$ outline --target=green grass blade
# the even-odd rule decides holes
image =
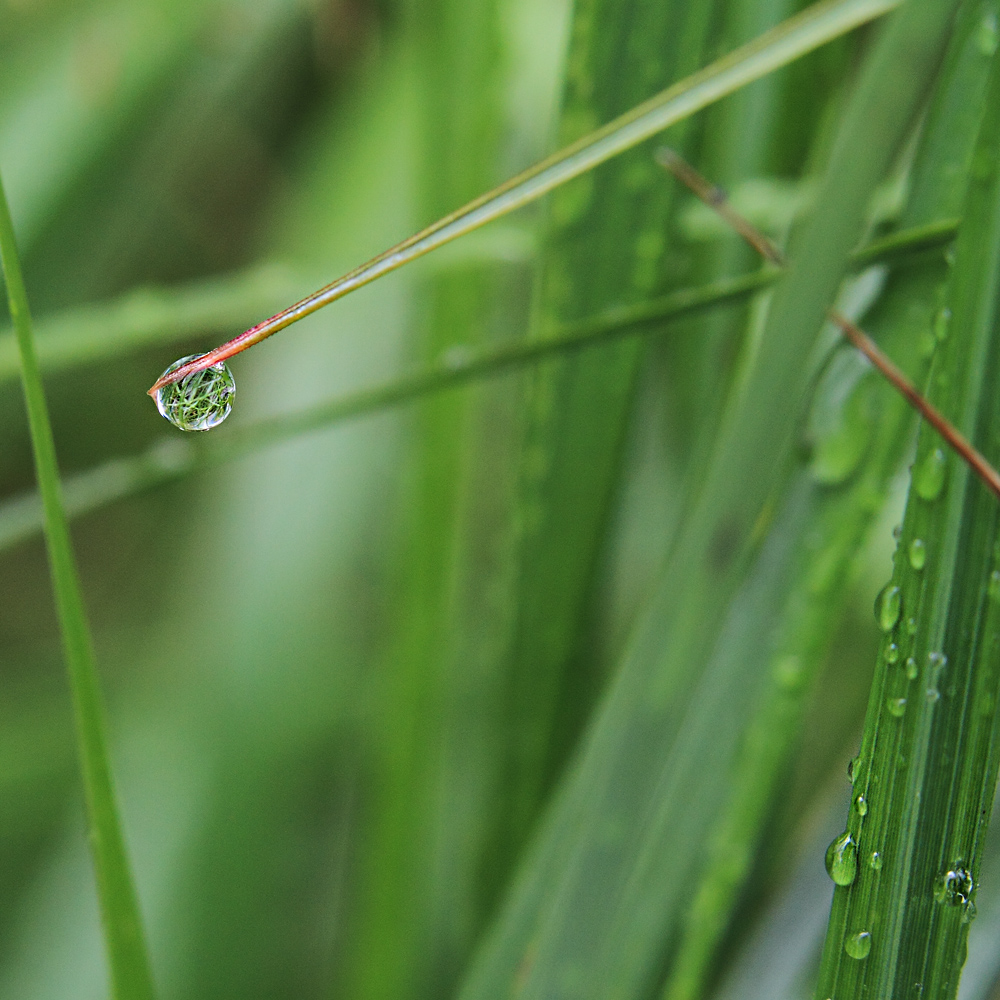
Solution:
[[[996,569],[1000,521],[996,501],[952,455],[944,455],[939,437],[925,426],[920,435],[909,497],[892,579],[876,608],[885,636],[877,664],[858,764],[854,768],[854,804],[846,825],[861,858],[881,857],[881,868],[860,864],[856,881],[836,890],[816,996],[905,995],[919,982],[922,997],[946,1000],[956,994],[1000,755],[996,709],[1000,679],[1000,577]],[[1000,138],[1000,66],[995,59],[978,146],[972,160],[971,180],[947,298],[950,315],[935,362],[930,396],[994,462],[1000,417],[997,388],[1000,254],[1000,175],[995,154]]]
[[[154,990],[137,900],[126,855],[125,844],[115,801],[95,659],[62,501],[56,454],[36,355],[26,292],[21,274],[10,211],[0,181],[0,248],[10,310],[20,349],[22,379],[41,498],[44,509],[47,544],[54,592],[71,686],[87,813],[113,992],[117,1000],[153,1000]]]
[[[804,697],[824,660],[846,593],[845,583],[879,506],[875,498],[886,496],[910,444],[915,415],[902,398],[878,381],[864,361],[845,344],[831,360],[814,396],[806,435],[812,450],[808,463],[797,475],[813,480],[815,510],[805,529],[796,580],[782,611],[768,631],[775,636],[767,690],[753,713],[732,782],[733,792],[710,837],[705,876],[696,887],[685,923],[685,933],[664,994],[672,1000],[700,996],[713,971],[737,898],[771,823],[770,809],[789,767],[789,754],[799,733]],[[988,66],[974,38],[983,12],[970,4],[957,27],[912,171],[912,195],[905,208],[900,232],[921,231],[924,220],[961,209],[962,182],[977,136]],[[935,315],[940,307],[946,270],[944,257],[932,257],[896,271],[865,324],[919,385],[926,381]],[[930,183],[942,175],[956,179],[950,184]],[[892,246],[895,233],[879,242]]]
[[[724,723],[708,728],[704,714],[688,729],[677,716],[685,705],[701,698],[702,672],[710,661],[761,530],[774,516],[773,495],[785,480],[788,451],[810,376],[802,367],[861,228],[868,199],[883,176],[916,111],[944,43],[952,4],[908,4],[895,14],[871,56],[842,128],[824,179],[817,210],[792,248],[799,262],[779,286],[759,348],[739,386],[711,466],[678,536],[666,573],[588,733],[587,738],[507,904],[466,983],[463,998],[487,997],[515,986],[524,997],[634,996],[649,988],[687,895],[689,874],[703,859],[705,821],[711,811],[696,771],[715,756],[691,757],[689,740],[730,739]],[[706,674],[704,685],[720,683]]]

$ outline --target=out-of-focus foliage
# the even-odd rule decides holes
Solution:
[[[869,606],[886,578],[916,425],[902,403],[828,332],[808,351],[853,244],[958,215],[969,176],[986,186],[997,155],[971,155],[999,27],[995,0],[967,0],[952,31],[931,27],[918,81],[874,25],[834,43],[679,125],[666,136],[782,241],[794,214],[814,207],[809,227],[791,240],[792,277],[775,291],[681,320],[643,326],[637,338],[545,360],[346,425],[320,428],[188,477],[185,450],[144,394],[163,368],[287,303],[795,12],[789,0],[208,0],[0,0],[0,156],[43,350],[50,331],[54,361],[46,384],[63,474],[101,470],[80,488],[124,497],[75,521],[74,533],[109,711],[115,774],[162,998],[805,997],[812,990],[833,884],[822,870],[825,846],[841,830],[879,636]],[[424,367],[460,364],[470,351],[556,336],[566,323],[755,269],[753,256],[726,231],[700,224],[691,197],[655,165],[649,143],[567,186],[545,203],[357,293],[235,360],[238,407],[212,440]],[[62,668],[42,541],[21,536],[33,468],[21,398],[0,355],[0,998],[101,998],[108,990]],[[938,245],[842,287],[841,300],[920,381],[936,361],[949,260]],[[986,855],[966,996],[988,997],[997,977],[996,858]],[[141,493],[113,461],[151,448],[148,481],[176,480]],[[951,514],[941,536],[989,510],[992,500]],[[913,25],[936,4],[907,0]],[[878,58],[882,83],[855,89]]]

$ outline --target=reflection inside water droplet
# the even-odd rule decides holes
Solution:
[[[235,381],[225,362],[219,362],[209,368],[186,377],[177,382],[166,385],[157,391],[154,398],[159,412],[175,426],[184,431],[203,431],[211,429],[225,420],[231,411],[235,390]],[[189,362],[205,355],[191,355],[180,359],[168,367],[163,374],[167,375]]]
[[[866,958],[870,952],[871,948],[871,934],[865,930],[851,935],[845,939],[844,946],[846,953],[852,958],[860,960]]]
[[[853,883],[857,872],[857,845],[849,832],[844,832],[833,841],[828,847],[825,858],[826,869],[833,882],[840,886],[847,886]]]

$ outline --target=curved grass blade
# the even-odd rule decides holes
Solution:
[[[938,433],[926,426],[922,430],[892,579],[875,609],[885,637],[877,664],[858,764],[854,769],[854,801],[846,829],[861,856],[883,858],[880,867],[860,866],[856,881],[836,890],[816,996],[911,995],[917,984],[923,998],[952,998],[957,991],[1000,754],[996,704],[1000,690],[1000,516],[995,499],[943,450]],[[1000,179],[996,155],[1000,137],[1000,62],[994,60],[979,143],[972,159],[971,182],[948,291],[945,336],[936,360],[930,395],[959,428],[995,461],[1000,423],[996,378],[1000,349],[996,333],[1000,316]]]
[[[150,396],[166,385],[227,359],[345,295],[456,238],[528,204],[561,185],[642,142],[736,90],[896,7],[901,0],[823,0],[758,38],[676,84],[495,189],[473,201],[283,311],[157,381],[149,390]]]
[[[54,443],[35,349],[27,298],[17,254],[14,232],[6,197],[0,181],[0,250],[10,309],[20,351],[22,379],[40,493],[45,515],[45,527],[53,587],[71,686],[87,814],[113,992],[117,1000],[152,1000],[154,993],[151,970],[143,936],[141,920],[113,790],[103,712],[89,627],[82,597],[62,498]]]

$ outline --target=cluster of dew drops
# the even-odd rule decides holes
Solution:
[[[155,393],[154,399],[159,413],[182,431],[205,431],[216,427],[226,419],[231,411],[236,388],[232,373],[223,361],[203,370],[192,374],[176,382],[165,385]],[[172,364],[164,371],[163,376],[168,375],[189,362],[205,356],[201,354],[183,357]]]

